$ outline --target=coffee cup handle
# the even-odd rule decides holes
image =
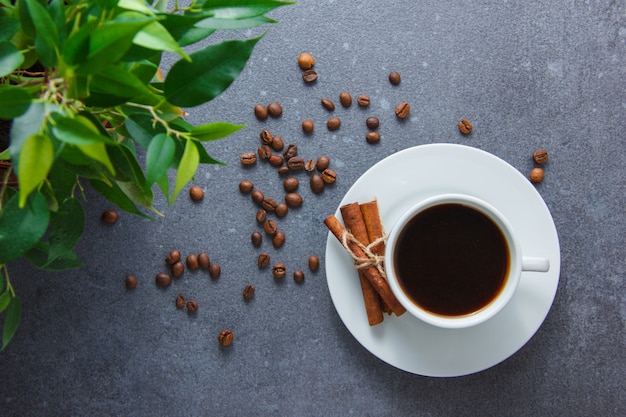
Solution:
[[[522,257],[522,271],[543,272],[548,272],[550,268],[550,264],[549,259],[545,258],[533,257]]]

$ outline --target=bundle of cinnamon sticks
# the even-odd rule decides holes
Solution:
[[[384,238],[384,229],[380,216],[377,201],[373,200],[362,204],[355,202],[339,207],[345,228],[334,214],[329,216],[323,222],[354,259],[359,278],[369,325],[373,326],[382,322],[384,318],[383,313],[401,315],[407,310],[399,303],[385,278],[382,258],[385,249]]]

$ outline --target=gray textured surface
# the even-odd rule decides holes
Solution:
[[[64,273],[39,272],[21,261],[10,265],[11,280],[24,302],[23,320],[14,341],[0,356],[0,416],[79,416],[96,415],[179,416],[220,415],[349,416],[626,416],[625,280],[626,102],[626,2],[564,0],[549,2],[475,1],[306,1],[271,13],[279,21],[259,43],[246,69],[228,91],[211,104],[191,111],[190,121],[196,123],[219,119],[250,123],[248,128],[227,139],[206,146],[211,155],[229,163],[228,167],[202,166],[195,180],[208,194],[203,202],[194,204],[184,193],[172,207],[157,203],[167,217],[151,222],[124,214],[113,228],[100,224],[99,214],[110,205],[90,191],[87,206],[87,231],[77,250],[87,267]],[[305,204],[278,222],[287,235],[287,245],[276,251],[266,241],[263,247],[290,269],[303,268],[309,254],[323,255],[327,233],[321,219],[333,212],[352,183],[375,162],[401,149],[425,143],[446,142],[466,144],[492,152],[526,174],[533,166],[530,155],[539,146],[550,150],[545,181],[537,187],[553,214],[561,244],[562,260],[561,279],[555,302],[544,324],[528,344],[509,359],[486,371],[460,378],[440,379],[407,374],[384,363],[361,347],[343,325],[332,305],[322,268],[299,286],[289,277],[279,284],[255,266],[257,250],[249,244],[256,208],[236,187],[246,177],[269,195],[281,198],[281,183],[273,169],[263,163],[247,171],[237,162],[240,154],[258,147],[257,131],[265,127],[298,145],[306,158],[328,153],[340,180],[318,197],[303,186]],[[211,281],[204,272],[188,273],[165,291],[155,288],[153,275],[162,270],[165,254],[175,247],[186,253],[205,251],[222,266],[222,277]],[[344,122],[340,130],[330,134],[323,124],[328,116],[318,103],[323,96],[334,98],[343,90],[371,95],[372,104],[368,112],[355,107],[335,111]],[[315,55],[320,78],[315,86],[303,86],[295,59],[304,49]],[[252,117],[253,104],[279,100],[285,107],[283,118],[260,123]],[[383,139],[377,147],[364,143],[364,119],[369,113],[380,116]],[[201,308],[194,317],[175,309],[174,298],[179,291],[197,299]],[[400,124],[392,114],[396,103],[406,100],[413,106],[410,120]],[[222,350],[216,342],[217,333],[226,326],[235,332],[235,344]],[[470,137],[459,136],[455,123],[463,117],[472,120],[476,129]],[[299,129],[304,117],[317,121],[316,133],[306,138]],[[258,286],[252,302],[243,303],[240,292],[248,281]],[[141,280],[135,291],[125,291],[123,280],[131,272]],[[386,79],[390,70],[399,70],[404,80],[393,88]],[[257,35],[262,29],[240,35]]]

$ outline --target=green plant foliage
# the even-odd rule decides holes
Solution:
[[[153,206],[155,186],[159,188],[170,205],[193,177],[200,164],[222,164],[207,153],[203,143],[228,137],[246,126],[219,121],[193,126],[184,120],[186,112],[182,107],[192,108],[210,101],[227,89],[242,71],[260,37],[206,44],[205,39],[216,31],[248,29],[277,22],[264,14],[291,2],[263,0],[190,0],[184,7],[177,2],[138,0],[0,0],[0,118],[12,120],[9,150],[0,149],[0,160],[10,160],[20,188],[9,186],[10,170],[0,176],[0,323],[2,327],[2,350],[17,332],[22,306],[8,275],[8,263],[22,257],[40,269],[59,270],[83,266],[73,250],[84,232],[85,218],[81,201],[83,187],[87,184],[121,209],[143,217],[159,214]],[[164,54],[171,54],[177,59],[166,74],[161,75],[160,66]],[[184,47],[203,42],[189,54]],[[146,157],[138,158],[138,151]]]

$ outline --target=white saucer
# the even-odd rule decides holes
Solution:
[[[462,193],[476,196],[492,204],[508,219],[519,238],[523,255],[547,257],[551,263],[549,273],[524,272],[517,291],[507,306],[489,321],[467,329],[441,329],[425,323],[407,313],[399,317],[386,315],[383,323],[372,327],[368,325],[358,279],[352,259],[329,232],[326,250],[326,273],[330,294],[338,314],[348,329],[359,342],[374,355],[393,366],[409,372],[426,376],[447,377],[466,375],[487,369],[505,360],[522,347],[535,333],[543,322],[552,304],[558,286],[560,267],[560,252],[557,232],[548,208],[532,184],[515,168],[492,154],[466,146],[450,144],[429,144],[406,149],[390,156],[379,162],[362,175],[345,195],[339,206],[357,201],[361,203],[377,199],[384,228],[389,231],[402,212],[421,199],[440,193]],[[341,220],[339,207],[335,215]]]

